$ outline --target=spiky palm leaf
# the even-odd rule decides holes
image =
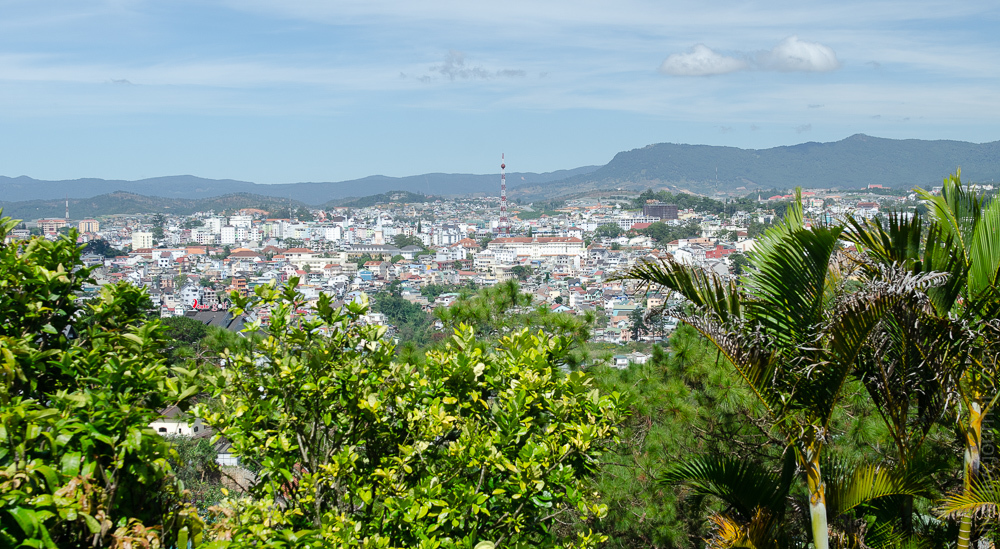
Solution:
[[[662,484],[683,484],[689,487],[696,496],[713,496],[723,501],[730,508],[727,512],[714,514],[708,518],[714,527],[712,534],[706,541],[708,546],[718,549],[728,549],[740,547],[758,549],[780,549],[788,546],[785,518],[789,494],[795,471],[795,458],[792,451],[786,454],[780,474],[770,472],[755,462],[715,456],[693,457],[675,465],[660,478]]]
[[[953,253],[954,238],[945,234],[937,223],[925,223],[923,217],[918,214],[907,217],[900,213],[891,212],[885,217],[860,221],[848,216],[847,228],[843,234],[844,240],[853,243],[863,255],[855,259],[869,276],[877,276],[880,266],[895,265],[914,274],[934,272],[949,273],[948,281],[926,292],[939,315],[946,314],[953,309],[961,293],[967,269],[963,256]]]
[[[1000,520],[1000,481],[984,472],[972,485],[968,491],[953,494],[947,497],[936,512],[943,518],[956,518],[973,516],[989,518],[994,521]]]
[[[934,491],[933,479],[923,470],[903,470],[893,469],[877,464],[869,464],[858,466],[850,466],[845,463],[839,462],[829,464],[824,467],[827,486],[827,505],[831,517],[842,515],[858,507],[882,498],[893,496],[911,496],[930,497]]]
[[[770,241],[771,246],[760,252],[755,250],[750,259],[753,269],[746,279],[747,292],[752,298],[747,304],[747,317],[751,318],[776,340],[778,347],[794,354],[799,346],[812,342],[817,327],[822,321],[827,305],[833,297],[829,291],[828,277],[831,272],[830,261],[838,246],[839,229],[818,228],[811,230],[800,229]]]
[[[713,496],[719,498],[732,508],[742,520],[749,521],[757,509],[765,509],[775,516],[783,515],[795,468],[794,459],[785,458],[782,474],[771,473],[756,462],[726,457],[710,456],[697,456],[675,464],[660,477],[660,484],[683,484],[691,488],[696,494]],[[790,451],[787,456],[793,457]]]
[[[787,545],[778,527],[778,523],[767,509],[757,508],[749,520],[743,521],[722,513],[713,514],[708,518],[714,527],[712,535],[706,539],[706,546],[710,549],[781,549]]]

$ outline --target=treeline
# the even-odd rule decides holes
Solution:
[[[754,211],[758,206],[757,195],[727,199],[723,201],[687,193],[672,193],[668,191],[654,191],[648,188],[632,201],[632,209],[642,209],[650,200],[669,204],[676,204],[679,209],[692,209],[702,214],[731,214],[737,211]]]

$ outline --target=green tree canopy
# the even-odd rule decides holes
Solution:
[[[585,488],[585,479],[594,474],[595,459],[611,441],[621,412],[618,395],[600,395],[584,373],[563,374],[555,365],[567,351],[566,340],[521,330],[499,340],[496,348],[487,351],[475,344],[472,330],[463,326],[443,349],[428,352],[424,364],[393,363],[394,347],[383,340],[384,327],[359,324],[366,306],[353,302],[338,310],[322,295],[309,319],[292,319],[305,304],[293,281],[286,287],[258,286],[250,299],[233,298],[238,311],[265,304],[273,312],[269,325],[254,323],[247,328],[269,334],[252,351],[230,355],[231,364],[214,383],[215,394],[239,414],[201,409],[203,416],[232,442],[234,452],[260,472],[250,494],[256,499],[227,501],[215,527],[233,539],[233,548],[293,535],[299,544],[345,546],[366,539],[365,546],[408,547],[471,547],[484,540],[502,546],[593,546],[604,538],[585,530],[565,541],[553,536],[558,517],[577,513],[587,520],[601,516],[605,510]]]
[[[616,238],[622,234],[622,231],[619,225],[615,223],[606,223],[598,226],[594,232],[594,236],[598,238]]]
[[[151,535],[158,543],[183,545],[200,535],[203,525],[172,476],[169,463],[170,447],[149,426],[162,408],[174,404],[184,405],[197,391],[193,371],[167,367],[162,353],[167,341],[160,323],[146,320],[147,295],[128,284],[105,286],[99,296],[83,304],[77,297],[89,277],[89,269],[78,269],[80,255],[75,232],[55,242],[35,238],[23,245],[1,244],[15,222],[0,216],[0,287],[4,288],[0,306],[0,384],[0,545],[34,547],[107,546]]]

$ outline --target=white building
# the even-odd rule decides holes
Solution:
[[[201,294],[200,289],[197,284],[188,281],[177,293],[179,301],[188,307],[193,307],[195,303],[199,298]]]
[[[237,215],[229,217],[229,224],[235,227],[240,228],[240,227],[249,229],[252,224],[252,217],[247,215]]]
[[[146,248],[152,248],[153,244],[153,236],[151,232],[144,232],[138,231],[132,233],[132,249],[135,250]]]
[[[218,235],[221,230],[222,225],[223,227],[222,219],[216,217],[204,219],[204,227],[208,230],[213,234]]]
[[[228,225],[221,228],[220,235],[220,244],[225,245],[231,245],[236,243],[236,228],[230,225]]]
[[[489,242],[488,249],[499,255],[501,249],[511,249],[518,258],[526,257],[533,259],[540,259],[553,256],[580,255],[586,253],[583,240],[573,237],[500,237]]]
[[[192,418],[179,409],[176,405],[163,410],[161,418],[151,423],[150,427],[155,431],[162,436],[183,436],[192,437],[204,432],[207,428],[200,418]]]

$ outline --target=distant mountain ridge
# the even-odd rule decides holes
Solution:
[[[508,195],[528,201],[585,194],[596,190],[666,188],[709,195],[716,192],[745,194],[758,189],[821,188],[859,188],[873,183],[896,188],[937,185],[947,175],[961,167],[964,181],[985,182],[1000,180],[1000,141],[980,144],[959,141],[895,140],[858,134],[839,141],[826,143],[808,142],[797,145],[760,149],[663,143],[618,153],[608,164],[542,173],[507,173]],[[195,200],[243,193],[315,206],[336,204],[395,190],[442,197],[498,195],[499,173],[481,175],[436,173],[402,177],[373,176],[344,182],[314,182],[266,185],[228,179],[214,180],[187,175],[161,177],[136,181],[85,179],[65,181],[41,181],[26,177],[0,177],[0,204],[25,201],[93,198],[120,192],[168,199]]]
[[[821,143],[814,142],[758,150],[715,146],[663,143],[619,153],[606,165],[592,172],[573,176],[562,181],[541,185],[526,184],[517,187],[512,195],[530,199],[555,197],[601,189],[639,189],[668,186],[706,194],[717,191],[732,192],[742,187],[747,192],[757,189],[786,188],[857,188],[872,184],[901,188],[938,185],[944,177],[961,167],[963,180],[982,182],[1000,180],[1000,141],[980,144],[956,141],[896,140],[857,134],[837,142]]]
[[[500,173],[483,175],[435,173],[403,177],[372,176],[355,180],[339,182],[311,182],[284,184],[262,184],[226,179],[219,180],[207,179],[189,175],[169,176],[133,181],[97,179],[93,178],[56,181],[43,181],[24,176],[11,178],[0,176],[0,201],[9,202],[71,198],[89,198],[121,191],[140,195],[182,199],[196,199],[243,193],[295,200],[316,206],[335,200],[360,197],[400,190],[443,196],[466,196],[481,193],[498,194]],[[539,184],[563,179],[598,169],[598,165],[546,173],[509,173],[508,181]]]
[[[122,191],[92,197],[68,199],[71,219],[76,220],[106,215],[153,213],[166,213],[178,215],[188,215],[201,211],[214,210],[220,212],[248,208],[261,208],[269,211],[287,208],[297,208],[307,205],[301,202],[284,198],[258,195],[247,193],[233,193],[225,195],[193,199],[169,198],[143,195]],[[19,201],[14,202],[0,201],[0,209],[4,209],[2,215],[24,220],[32,220],[42,218],[61,218],[65,215],[66,199],[54,199]]]

